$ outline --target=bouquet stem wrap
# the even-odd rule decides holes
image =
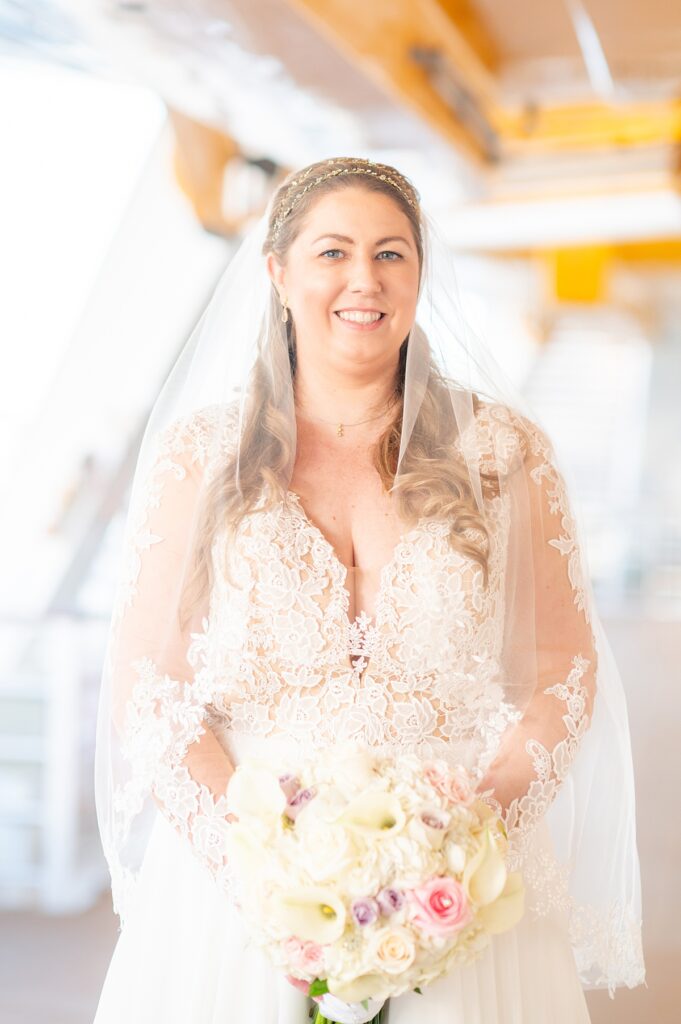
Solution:
[[[384,1008],[387,1002],[383,1000],[366,999],[363,1003],[346,1003],[329,993],[328,993],[321,997],[312,1019],[312,1024],[381,1024],[384,1019]]]

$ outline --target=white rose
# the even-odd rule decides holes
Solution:
[[[415,959],[416,949],[412,935],[407,928],[396,926],[387,926],[378,931],[372,936],[370,949],[375,965],[389,974],[399,974],[411,966]]]
[[[297,856],[298,866],[315,881],[322,882],[334,878],[340,878],[357,860],[356,848],[348,833],[343,827],[320,821],[314,821],[308,813],[301,829],[298,824],[300,816],[296,823],[296,833],[298,837]]]

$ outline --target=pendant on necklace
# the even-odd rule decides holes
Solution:
[[[340,437],[344,436],[343,425],[344,424],[340,423],[337,426],[336,432],[338,437]]]

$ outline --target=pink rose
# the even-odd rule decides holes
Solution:
[[[423,771],[425,779],[442,795],[451,803],[460,803],[466,805],[470,804],[474,797],[469,777],[465,770],[461,767],[450,768],[443,760],[425,762]]]
[[[472,912],[462,885],[455,878],[435,876],[421,886],[411,891],[412,911],[411,918],[414,924],[426,933],[439,936],[447,936],[462,928],[472,920]]]
[[[283,943],[283,949],[291,969],[307,974],[316,974],[323,966],[323,952],[321,946],[309,940],[302,940],[295,936],[291,936]]]

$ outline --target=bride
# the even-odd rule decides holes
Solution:
[[[479,794],[505,817],[512,868],[523,870],[527,910],[516,928],[494,937],[478,961],[388,1003],[389,1024],[502,1024],[571,1024],[589,1020],[583,989],[640,985],[644,979],[631,753],[623,688],[595,607],[576,523],[550,441],[463,319],[449,256],[410,181],[395,168],[358,158],[320,160],[286,179],[240,245],[155,404],[141,447],[128,513],[124,564],[114,609],[99,702],[96,772],[98,818],[121,930],[101,993],[95,1024],[212,1024],[255,1020],[268,1024],[304,1024],[315,1003],[274,969],[249,938],[235,903],[225,841],[232,822],[224,789],[243,757],[317,751],[349,738],[377,750],[442,757],[471,771]]]

